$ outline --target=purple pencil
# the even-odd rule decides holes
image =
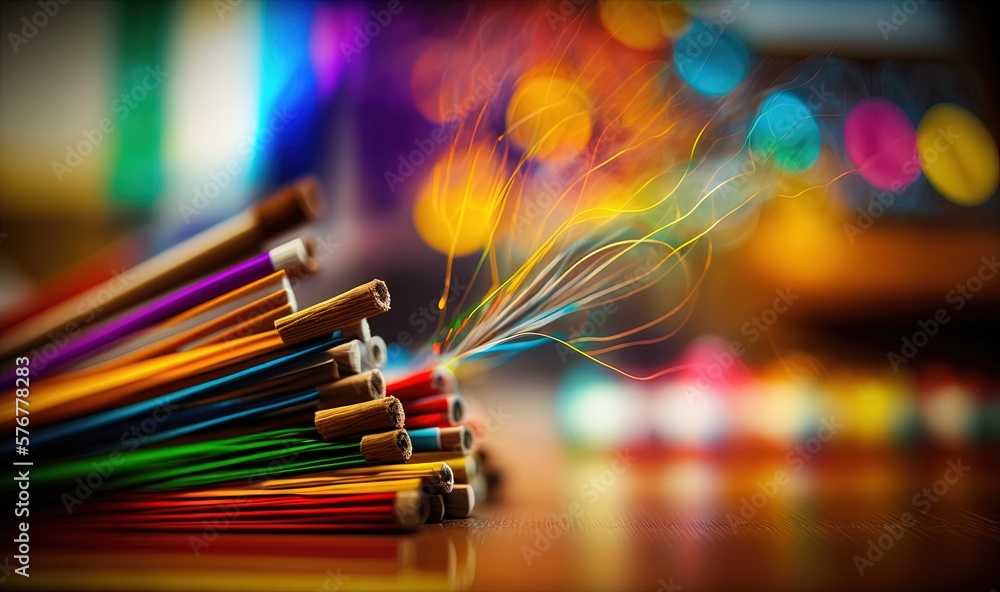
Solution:
[[[71,342],[50,360],[46,369],[53,369],[96,353],[122,339],[187,310],[280,270],[287,270],[305,263],[309,257],[308,250],[302,239],[295,239],[223,271],[164,296],[114,321],[85,333],[79,338]]]

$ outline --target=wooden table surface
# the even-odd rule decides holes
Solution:
[[[503,418],[488,435],[486,445],[504,480],[473,518],[426,526],[412,535],[258,535],[223,532],[196,556],[186,534],[135,533],[100,537],[68,527],[56,538],[42,539],[33,545],[32,578],[12,581],[19,589],[116,590],[160,589],[205,590],[647,590],[651,592],[710,590],[878,590],[929,589],[1000,590],[1000,541],[996,449],[959,450],[970,470],[924,513],[913,497],[940,475],[953,451],[867,455],[833,445],[800,482],[789,483],[745,520],[733,521],[776,465],[753,457],[682,457],[663,450],[570,451],[555,432],[552,399],[523,388],[482,394],[474,401],[479,413]]]

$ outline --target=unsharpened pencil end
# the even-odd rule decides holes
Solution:
[[[475,506],[475,499],[474,490],[468,485],[460,484],[453,487],[452,491],[444,495],[445,512],[445,516],[449,518],[466,518],[470,516]]]
[[[282,244],[270,250],[268,253],[272,266],[276,270],[287,270],[299,268],[305,264],[310,258],[309,250],[306,240],[298,238]]]
[[[341,371],[341,374],[345,376],[361,372],[361,342],[356,339],[334,347],[330,351],[336,361]]]
[[[361,403],[316,411],[315,416],[315,426],[326,441],[341,439],[352,436],[383,432],[402,428],[405,420],[405,416],[401,402],[393,397],[386,397]]]
[[[287,344],[293,344],[348,328],[364,319],[388,311],[390,307],[390,295],[385,282],[376,279],[328,300],[277,320],[275,327],[282,341]]]
[[[441,491],[444,493],[449,493],[452,491],[455,484],[455,476],[450,466],[446,463],[442,463],[439,475],[441,486]]]
[[[378,369],[364,372],[344,377],[334,382],[320,385],[316,387],[319,393],[319,409],[327,409],[360,403],[382,398],[386,395],[384,377]]]
[[[451,427],[441,428],[440,433],[441,451],[452,452],[461,455],[467,454],[473,448],[473,436],[471,431],[466,425]]]
[[[387,346],[383,338],[377,335],[371,337],[364,345],[365,359],[369,366],[376,368],[381,368],[388,362],[388,351]]]
[[[270,196],[256,206],[256,212],[258,223],[264,236],[274,236],[297,226],[302,223],[316,219],[321,211],[322,201],[321,192],[317,180],[312,177],[306,177],[293,183],[280,188]]]
[[[355,323],[350,326],[345,328],[342,332],[345,339],[359,340],[364,343],[371,339],[371,330],[367,319],[361,319],[359,322]]]
[[[364,436],[361,441],[361,453],[369,462],[390,463],[400,463],[405,462],[412,456],[412,445],[406,430],[398,430],[377,434],[372,434]]]

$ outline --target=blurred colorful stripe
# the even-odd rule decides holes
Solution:
[[[46,36],[4,58],[5,104],[0,145],[5,189],[18,197],[7,205],[14,213],[27,215],[80,214],[102,218],[118,212],[156,220],[161,243],[190,235],[245,206],[256,193],[254,189],[314,168],[322,129],[315,124],[339,86],[345,58],[337,43],[345,38],[359,6],[296,2],[135,3],[123,2],[83,7],[66,6],[62,18],[52,19]],[[17,86],[53,92],[16,93]]]

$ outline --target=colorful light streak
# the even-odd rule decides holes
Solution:
[[[441,103],[445,97],[455,97],[457,81],[430,73],[425,55],[416,60],[413,71],[415,102],[431,121],[440,121],[442,112],[454,115],[454,128],[417,201],[413,218],[423,239],[447,257],[439,327],[431,348],[440,363],[452,366],[484,358],[493,363],[549,341],[631,378],[648,380],[683,369],[679,366],[642,371],[624,370],[610,353],[667,340],[683,326],[716,247],[731,248],[746,240],[756,226],[760,201],[823,192],[845,176],[857,174],[876,187],[913,182],[920,173],[914,129],[891,101],[874,97],[852,107],[842,141],[829,118],[803,96],[803,83],[788,71],[768,79],[736,35],[667,11],[658,27],[629,21],[657,7],[603,3],[596,13],[584,9],[556,24],[545,20],[543,11],[526,8],[502,15],[483,7],[478,29],[429,44],[436,62],[451,55],[463,72],[486,69],[497,89],[467,113]],[[479,253],[470,285],[452,310],[446,310],[456,258]],[[858,168],[845,170],[819,164],[824,148],[840,150],[841,142]],[[882,108],[900,116],[857,127]],[[745,95],[758,96],[748,116]],[[710,50],[693,52],[710,36]],[[623,307],[630,312],[611,319]]]
[[[633,57],[588,18],[579,18],[539,47],[537,36],[531,54],[506,61],[517,65],[502,78],[519,80],[510,94],[496,93],[478,111],[461,120],[448,151],[435,166],[429,192],[419,197],[414,219],[426,241],[448,255],[446,277],[451,277],[454,261],[482,241],[482,251],[472,282],[488,274],[491,281],[486,296],[442,328],[434,349],[442,362],[453,365],[493,352],[509,354],[552,341],[633,378],[649,379],[678,370],[674,367],[645,375],[626,372],[597,357],[630,347],[658,343],[674,335],[692,310],[693,298],[711,260],[712,247],[705,235],[775,183],[773,172],[753,162],[747,146],[747,130],[721,135],[718,129],[733,123],[727,109],[693,100],[665,63],[648,59],[647,64],[625,73],[614,68],[616,51],[626,60]],[[676,288],[664,299],[654,291],[645,296],[662,298],[652,318],[620,332],[567,332],[558,328],[598,310],[615,310],[660,284]],[[551,172],[563,181],[560,192],[538,205],[534,177]],[[495,135],[490,126],[500,108],[506,113],[505,128]],[[571,51],[579,43],[600,49],[587,57]],[[457,306],[462,309],[470,297],[467,292]]]

